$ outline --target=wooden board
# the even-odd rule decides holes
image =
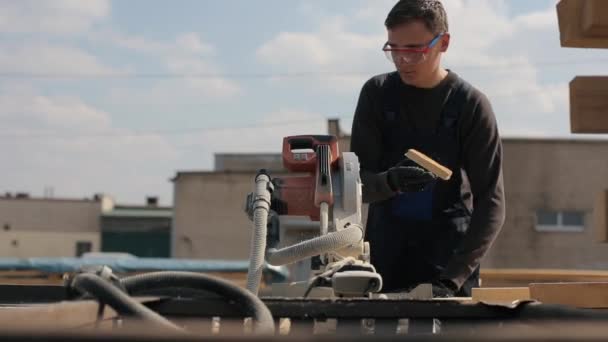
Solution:
[[[580,308],[608,308],[608,282],[598,282],[596,283],[536,283],[530,284],[530,294],[531,298],[547,304],[557,304],[568,305]]]
[[[480,288],[472,288],[472,300],[475,302],[482,302],[491,304],[510,303],[519,300],[526,300],[530,299],[530,289],[527,287],[512,287],[504,288],[506,287],[496,288]]]
[[[596,240],[603,243],[608,242],[608,189],[600,192],[597,196],[596,201],[594,207],[594,228],[596,235]]]
[[[526,287],[531,283],[577,282],[608,282],[608,272],[597,270],[576,270],[554,269],[500,269],[482,268],[480,271],[481,284],[484,288],[493,287]]]
[[[608,15],[606,7],[606,0],[561,0],[557,6],[557,11],[560,34],[561,47],[592,48],[608,48]]]
[[[570,111],[571,133],[608,133],[608,77],[594,76],[578,76],[571,81],[570,86]]]

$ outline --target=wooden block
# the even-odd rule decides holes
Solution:
[[[452,175],[452,171],[433,160],[429,157],[418,151],[413,149],[409,149],[404,155],[422,167],[436,175],[441,178],[445,180],[449,180]]]
[[[592,48],[608,48],[608,36],[606,32],[608,26],[605,9],[605,0],[561,0],[557,6],[558,21],[560,33],[561,47]]]
[[[559,304],[572,306],[582,308],[608,308],[608,282],[599,282],[597,283],[536,283],[530,284],[530,294],[531,298],[546,304]]]
[[[603,243],[608,242],[608,190],[604,190],[597,195],[596,202],[594,208],[594,226],[596,234],[596,240]]]
[[[570,86],[570,111],[571,133],[608,133],[608,77],[592,76],[578,76],[571,81]]]
[[[493,288],[480,288],[472,288],[472,299],[474,302],[495,303],[511,303],[517,300],[526,300],[530,299],[530,289],[527,287],[494,288]]]
[[[608,1],[604,0],[584,0],[581,22],[582,31],[587,36],[591,37],[608,38]]]

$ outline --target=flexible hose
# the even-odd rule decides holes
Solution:
[[[359,242],[363,237],[363,227],[359,224],[353,224],[342,230],[301,242],[295,245],[281,249],[268,249],[266,255],[266,259],[270,264],[278,266],[288,264],[310,257],[337,250]]]
[[[82,292],[85,292],[93,296],[103,303],[108,305],[120,315],[133,316],[161,327],[170,330],[185,333],[185,330],[176,325],[144,305],[138,302],[112,284],[97,275],[90,273],[84,273],[76,276],[71,285]]]
[[[239,304],[244,307],[246,315],[251,316],[253,320],[253,333],[260,335],[270,335],[274,334],[274,320],[267,306],[256,296],[247,290],[237,286],[232,283],[222,279],[199,273],[187,272],[154,272],[126,277],[121,279],[121,282],[130,294],[136,294],[145,291],[156,290],[166,288],[180,288],[199,289],[212,292],[222,296]]]
[[[256,178],[256,186],[254,194],[253,213],[253,226],[250,250],[249,267],[247,277],[247,289],[257,296],[258,294],[264,266],[264,254],[266,249],[268,216],[270,207],[271,195],[268,189],[270,178],[265,174],[259,174]]]

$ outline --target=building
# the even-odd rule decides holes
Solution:
[[[601,269],[608,267],[608,245],[600,243],[595,237],[593,214],[595,200],[599,192],[608,189],[608,140],[515,139],[504,139],[505,167],[505,189],[507,200],[507,218],[503,230],[485,261],[485,265],[492,267],[527,267]]]
[[[505,156],[504,167],[507,204],[507,219],[502,231],[482,266],[496,268],[577,268],[600,269],[608,267],[608,245],[597,242],[595,238],[593,215],[594,201],[598,192],[608,189],[608,140],[535,139],[505,138],[503,142]],[[252,191],[256,169],[263,167],[276,171],[275,177],[283,171],[279,153],[273,157],[265,154],[260,160],[254,155],[216,155],[216,170],[203,172],[179,172],[174,179],[174,257],[222,259],[243,259],[248,257],[252,224],[243,212],[245,196]],[[338,121],[332,119],[329,123],[329,133],[339,137],[341,150],[348,152],[350,137],[341,132]]]
[[[246,195],[253,190],[253,182],[257,170],[264,168],[277,175],[284,172],[280,155],[216,155],[215,160],[216,170],[207,172],[178,172],[174,179],[174,214],[172,247],[173,257],[188,258],[239,260],[248,259],[252,225],[244,210]]]
[[[96,196],[91,199],[79,199],[33,198],[26,194],[6,194],[0,198],[0,224],[3,228],[0,232],[3,236],[0,240],[0,257],[69,257],[80,256],[83,252],[100,251],[100,234],[101,228],[99,219],[103,208],[109,204],[108,199],[103,196]]]
[[[4,235],[0,240],[0,257],[26,258],[31,257],[77,257],[89,252],[121,252],[143,257],[170,257],[172,208],[158,206],[158,199],[153,197],[147,199],[146,205],[116,205],[110,196],[96,195],[89,199],[35,198],[25,194],[7,194],[0,197],[0,234]]]
[[[172,208],[158,206],[158,198],[149,196],[145,206],[131,205],[115,205],[101,213],[101,251],[106,252],[119,252],[128,253],[138,257],[150,257],[165,258],[171,255],[170,249],[172,213]]]

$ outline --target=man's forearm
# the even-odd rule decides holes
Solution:
[[[462,244],[448,264],[441,278],[452,280],[459,288],[463,284],[479,265],[481,261],[488,251],[503,226],[505,217],[504,193],[503,196],[490,196],[475,201],[475,206],[468,231],[465,236]]]

